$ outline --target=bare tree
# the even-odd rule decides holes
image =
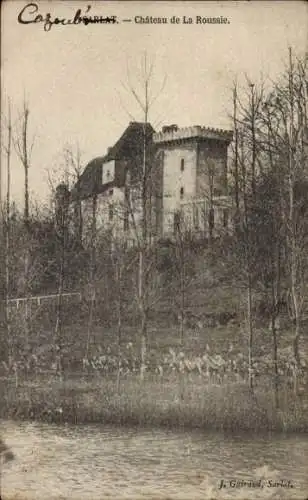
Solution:
[[[185,329],[188,325],[186,314],[187,310],[187,298],[189,290],[194,282],[194,277],[191,272],[192,253],[191,251],[193,242],[190,237],[190,228],[183,212],[177,212],[175,219],[175,236],[173,262],[173,266],[175,270],[175,276],[177,285],[173,295],[175,295],[179,313],[179,335],[181,348],[184,348]],[[180,391],[179,397],[182,401],[184,397],[185,379],[183,370],[180,370],[180,385],[179,383]]]
[[[149,114],[155,102],[165,86],[165,78],[158,92],[155,95],[152,90],[152,83],[154,71],[154,63],[149,61],[146,52],[141,60],[141,88],[140,92],[132,82],[130,74],[128,69],[127,78],[126,89],[134,99],[138,106],[143,116],[143,124],[142,171],[138,177],[138,189],[140,197],[140,223],[134,223],[136,240],[138,249],[139,260],[138,281],[138,288],[137,297],[141,320],[140,329],[140,347],[141,361],[140,376],[143,380],[146,367],[147,337],[148,316],[149,310],[148,296],[149,274],[151,267],[150,258],[151,251],[151,236],[150,223],[152,211],[151,202],[151,174],[153,166],[153,159],[150,153],[150,133]],[[135,207],[130,206],[129,210],[131,214],[135,214]]]
[[[69,186],[74,185],[74,191],[75,223],[76,221],[75,233],[77,241],[81,244],[83,231],[83,222],[81,200],[81,183],[80,181],[83,168],[82,152],[78,143],[75,147],[71,145],[65,146],[64,150],[64,154],[66,174],[66,181]]]
[[[5,260],[6,282],[6,314],[7,334],[9,345],[11,344],[10,317],[9,316],[8,304],[10,293],[10,207],[11,201],[10,197],[11,177],[11,156],[12,134],[11,111],[11,105],[9,100],[8,105],[8,139],[6,152],[7,156],[7,184],[6,207],[6,256]],[[12,355],[10,347],[9,352],[9,359]],[[9,363],[10,365],[10,358]]]
[[[123,327],[123,322],[125,315],[128,311],[127,304],[125,300],[127,292],[127,278],[133,268],[136,264],[136,259],[134,253],[127,252],[127,246],[125,241],[114,238],[113,239],[111,234],[112,241],[111,242],[111,262],[113,275],[114,293],[114,301],[116,314],[117,330],[117,356],[118,360],[117,373],[117,391],[119,394],[120,384],[120,379],[122,367],[122,349]]]
[[[236,141],[233,160],[236,189],[236,217],[235,226],[236,230],[235,235],[237,248],[235,254],[239,256],[246,292],[246,319],[248,335],[248,372],[249,386],[252,391],[253,387],[253,341],[254,331],[252,311],[253,299],[253,274],[252,243],[251,239],[252,231],[250,216],[251,187],[250,178],[250,162],[251,144],[248,139],[247,126],[247,116],[250,112],[249,105],[247,111],[240,101],[237,86],[233,88],[233,116],[232,118],[236,128]],[[242,111],[246,120],[239,116],[238,107]]]
[[[57,270],[57,293],[56,316],[54,334],[55,362],[57,374],[61,380],[64,374],[63,359],[63,350],[64,346],[63,331],[63,296],[65,283],[67,262],[68,258],[68,247],[70,220],[69,204],[70,204],[69,178],[70,174],[69,166],[69,160],[66,149],[64,151],[64,166],[60,171],[55,174],[48,171],[48,183],[51,190],[51,195],[54,206],[54,219],[56,239],[55,252],[55,258]]]
[[[261,291],[263,300],[262,305],[262,311],[264,316],[270,320],[269,328],[272,339],[272,355],[275,405],[277,409],[279,405],[279,375],[278,366],[279,318],[285,298],[285,288],[284,284],[285,276],[285,249],[286,237],[280,205],[279,178],[277,178],[274,165],[272,163],[272,169],[257,182],[256,187],[256,199],[252,209],[251,217],[254,229],[253,242],[255,249],[256,275],[255,286],[257,292]],[[262,261],[262,266],[258,265]]]
[[[246,84],[240,96],[238,84],[234,84],[232,95],[233,99],[233,114],[232,119],[235,131],[235,139],[233,151],[233,166],[235,186],[235,234],[241,250],[241,259],[246,285],[246,310],[248,337],[248,355],[249,387],[253,389],[253,362],[254,344],[253,295],[255,282],[256,270],[254,231],[252,216],[256,199],[256,190],[258,179],[263,170],[262,163],[260,130],[262,119],[262,110],[264,95],[264,85],[263,81],[257,86],[246,77]]]
[[[97,257],[97,194],[95,191],[92,196],[92,210],[91,219],[90,242],[90,256],[89,279],[90,305],[87,331],[86,358],[88,358],[89,347],[92,330],[93,319],[93,315],[96,295],[95,290],[96,265]]]
[[[238,160],[239,156],[238,135],[238,118],[237,114],[238,104],[238,87],[236,81],[233,88],[233,116],[234,138],[234,170],[235,192],[236,219],[236,222],[239,216],[239,207],[240,209],[239,200],[239,169]]]
[[[296,99],[295,101],[296,90],[294,87],[295,71],[291,47],[289,53],[288,84],[289,123],[285,124],[288,149],[288,174],[289,196],[288,243],[292,303],[295,319],[295,331],[293,344],[294,354],[297,364],[300,365],[300,358],[298,346],[300,334],[300,329],[302,306],[302,286],[300,272],[302,275],[302,265],[303,256],[299,244],[299,240],[300,236],[297,229],[298,227],[296,213],[296,202],[294,198],[295,184],[299,168],[304,168],[301,163],[304,153],[301,140],[302,136],[303,123],[302,108],[296,108]],[[295,114],[297,111],[297,129],[295,122]]]
[[[30,140],[29,133],[29,116],[30,114],[29,105],[24,97],[23,108],[20,114],[16,129],[12,136],[15,151],[24,169],[24,224],[27,241],[25,245],[24,260],[24,289],[23,294],[27,297],[29,293],[28,286],[30,275],[31,259],[30,236],[30,212],[29,189],[29,170],[31,162],[31,157],[34,144],[34,137]],[[26,303],[25,317],[26,337],[28,340],[30,329],[30,321],[28,303]]]
[[[248,346],[248,367],[249,385],[250,389],[253,389],[253,338],[254,333],[252,311],[253,294],[252,277],[253,270],[252,269],[252,257],[251,253],[252,251],[251,232],[252,234],[251,222],[249,216],[249,211],[247,185],[247,174],[244,150],[244,138],[241,134],[240,141],[240,161],[242,173],[243,201],[243,218],[242,225],[243,233],[242,231],[243,241],[242,239],[243,247],[243,261],[246,277],[247,307]]]
[[[237,85],[233,90],[233,120],[236,131],[236,141],[233,159],[234,172],[238,174],[235,184],[240,189],[235,195],[235,205],[240,207],[241,222],[238,235],[243,257],[243,267],[247,281],[247,319],[249,342],[249,368],[252,369],[253,355],[253,319],[254,291],[261,281],[270,312],[273,353],[275,398],[278,407],[278,358],[277,321],[284,295],[284,288],[288,286],[295,332],[293,343],[294,357],[299,367],[300,361],[298,345],[300,334],[304,303],[307,292],[305,282],[307,268],[307,225],[305,221],[306,203],[303,191],[307,174],[306,168],[307,152],[307,58],[295,60],[290,48],[286,72],[278,82],[274,82],[271,89],[265,92],[264,82],[258,87],[247,80],[248,90],[242,99],[239,95]],[[260,261],[266,269],[261,270]]]
[[[181,348],[184,346],[184,341],[186,321],[187,297],[189,290],[195,281],[192,269],[192,260],[193,262],[192,248],[193,242],[191,238],[190,224],[189,223],[183,212],[177,212],[175,219],[175,239],[173,247],[174,251],[172,258],[173,262],[174,276],[176,279],[176,286],[175,295],[177,298],[176,302],[178,306],[179,316],[179,324],[180,328],[179,335]]]
[[[29,119],[30,113],[29,106],[25,98],[24,100],[23,106],[15,132],[13,135],[13,141],[15,150],[18,157],[24,169],[24,221],[26,229],[30,228],[29,227],[29,170],[31,163],[31,157],[34,144],[34,138],[32,139],[29,138]]]
[[[8,99],[7,135],[7,143],[3,146],[6,157],[7,170],[6,189],[6,198],[5,217],[3,213],[2,198],[0,205],[1,215],[1,219],[3,226],[3,234],[5,241],[5,246],[1,247],[4,249],[4,260],[1,259],[1,264],[4,263],[4,269],[5,283],[2,289],[5,291],[4,296],[0,298],[1,302],[4,306],[1,312],[4,317],[5,331],[6,338],[4,343],[7,347],[4,351],[4,358],[8,361],[9,367],[12,359],[12,348],[11,335],[10,320],[8,306],[8,302],[10,294],[10,209],[11,167],[12,134],[11,105],[10,99]],[[2,178],[1,176],[0,190],[2,193]]]
[[[119,393],[120,384],[121,362],[121,343],[122,339],[123,303],[123,253],[121,248],[117,248],[113,247],[112,252],[112,262],[114,267],[114,271],[116,291],[116,303],[117,325],[117,347],[118,351],[117,354],[118,358],[117,379],[117,393]]]
[[[299,186],[307,179],[307,90],[307,55],[302,59],[296,59],[290,47],[287,67],[282,79],[274,85],[274,89],[267,98],[265,108],[268,126],[268,133],[267,148],[275,158],[280,170],[280,184],[283,195],[281,205],[287,236],[287,253],[289,284],[291,303],[291,308],[294,320],[294,334],[293,345],[294,357],[298,366],[300,366],[299,339],[301,332],[301,322],[303,313],[304,299],[307,292],[305,282],[307,274],[307,253],[305,247],[307,243],[307,226],[304,219],[305,201],[300,192]]]
[[[62,360],[63,340],[62,330],[63,314],[63,298],[65,275],[65,270],[67,255],[68,232],[69,228],[68,218],[69,198],[69,192],[66,184],[61,184],[57,187],[56,194],[56,208],[55,212],[56,224],[56,230],[58,242],[58,278],[57,303],[56,322],[54,334],[54,342],[56,350],[56,359],[57,373],[62,380],[63,375],[63,364]]]

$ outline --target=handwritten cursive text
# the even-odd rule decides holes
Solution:
[[[32,2],[23,7],[18,16],[18,22],[22,24],[43,23],[44,31],[49,32],[53,25],[60,25],[64,26],[69,25],[78,25],[83,24],[87,26],[89,24],[113,24],[118,23],[116,16],[110,16],[106,17],[93,15],[90,15],[91,5],[88,5],[83,14],[81,9],[76,10],[74,17],[70,19],[57,17],[53,17],[50,13],[43,14],[39,13],[39,8],[37,4]]]

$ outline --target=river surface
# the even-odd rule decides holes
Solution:
[[[2,466],[2,500],[15,498],[45,500],[66,499],[78,500],[125,499],[189,499],[229,498],[248,499],[263,498],[308,499],[308,435],[285,436],[281,435],[241,435],[235,436],[197,431],[140,430],[101,426],[61,426],[33,423],[1,422],[1,432],[16,458]],[[232,480],[237,480],[239,487],[234,487]],[[223,479],[225,487],[218,489]],[[285,483],[274,484],[283,479]],[[247,484],[239,483],[245,479]]]

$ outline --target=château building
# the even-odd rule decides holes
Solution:
[[[185,229],[193,232],[207,235],[210,231],[217,232],[221,226],[228,227],[230,222],[230,203],[228,195],[227,172],[227,151],[232,138],[233,132],[197,126],[178,128],[175,124],[167,127],[163,127],[162,131],[153,135],[153,141],[156,147],[156,153],[160,160],[161,203],[160,208],[161,233],[171,235],[179,221],[183,224]]]
[[[132,121],[114,146],[109,148],[106,155],[94,159],[88,163],[71,193],[72,203],[75,207],[75,211],[82,219],[82,237],[87,238],[90,233],[94,213],[97,231],[111,231],[114,237],[134,241],[141,229],[142,206],[142,187],[146,195],[145,211],[148,234],[154,237],[172,237],[180,223],[184,231],[203,236],[219,234],[222,228],[230,230],[230,201],[228,196],[227,173],[227,151],[232,138],[232,132],[198,126],[179,128],[175,125],[165,126],[157,134],[151,125]],[[80,220],[76,226],[80,227]]]

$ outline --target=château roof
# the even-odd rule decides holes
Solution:
[[[97,157],[90,161],[81,175],[79,180],[74,187],[72,191],[72,198],[76,199],[77,195],[81,200],[91,196],[95,193],[100,193],[112,186],[120,187],[124,185],[125,179],[127,162],[141,158],[143,149],[144,139],[144,132],[147,141],[151,141],[154,130],[150,123],[136,122],[130,122],[122,135],[118,140],[108,151],[106,155]],[[105,164],[112,160],[116,160],[115,176],[114,180],[108,183],[102,184],[102,170]]]

